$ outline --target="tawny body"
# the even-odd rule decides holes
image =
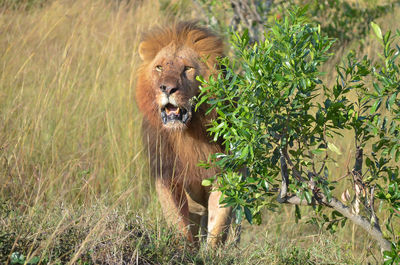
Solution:
[[[207,242],[214,246],[226,239],[226,231],[230,223],[231,208],[219,206],[220,193],[209,188],[201,185],[202,180],[213,176],[217,173],[214,168],[206,169],[198,166],[199,161],[206,161],[211,153],[222,152],[221,145],[212,142],[206,131],[206,127],[213,115],[205,115],[206,107],[202,106],[195,113],[192,98],[199,94],[199,84],[195,76],[200,75],[207,77],[213,74],[216,58],[223,55],[222,40],[206,29],[199,27],[192,23],[180,23],[168,28],[159,28],[146,35],[139,48],[139,53],[144,62],[139,72],[136,90],[136,99],[140,110],[143,114],[143,141],[148,150],[152,173],[155,177],[157,194],[167,222],[171,225],[175,225],[186,237],[190,241],[196,241],[199,235],[207,235]]]

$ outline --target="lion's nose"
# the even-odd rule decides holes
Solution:
[[[168,95],[170,95],[174,93],[178,90],[178,87],[176,86],[170,85],[166,85],[164,84],[160,86],[161,91],[162,91]]]

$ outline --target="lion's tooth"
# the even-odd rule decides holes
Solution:
[[[180,111],[180,108],[171,104],[169,104],[165,107],[165,111],[167,115],[173,114],[175,115],[179,115]]]

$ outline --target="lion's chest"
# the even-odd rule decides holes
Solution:
[[[209,155],[214,153],[221,152],[220,148],[216,143],[211,143],[205,138],[198,138],[188,135],[183,134],[179,137],[175,138],[174,150],[181,165],[182,170],[187,171],[187,175],[196,176],[202,179],[207,178],[214,174],[215,174],[215,169],[207,170],[198,166],[199,162],[203,161],[207,161]]]

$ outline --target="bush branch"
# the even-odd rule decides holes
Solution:
[[[359,147],[358,146],[356,150],[355,161],[354,170],[358,176],[362,176],[362,172],[363,154],[363,149]]]
[[[281,159],[281,165],[282,179],[282,185],[277,201],[280,203],[284,203],[298,205],[308,206],[319,205],[323,205],[333,209],[339,212],[344,216],[362,228],[373,238],[379,242],[382,251],[391,250],[391,243],[383,237],[383,235],[379,225],[379,222],[373,211],[374,220],[372,222],[366,218],[362,216],[353,213],[351,209],[347,206],[334,197],[333,197],[328,200],[326,196],[322,193],[314,190],[314,194],[310,203],[304,198],[302,199],[296,195],[290,195],[287,191],[288,183],[287,166],[285,170],[284,165],[286,164],[285,159]]]
[[[279,203],[284,203],[287,196],[288,185],[289,181],[289,175],[287,166],[285,158],[283,153],[281,149],[280,151],[281,155],[280,159],[281,169],[282,180],[281,184],[281,188],[277,199]]]

